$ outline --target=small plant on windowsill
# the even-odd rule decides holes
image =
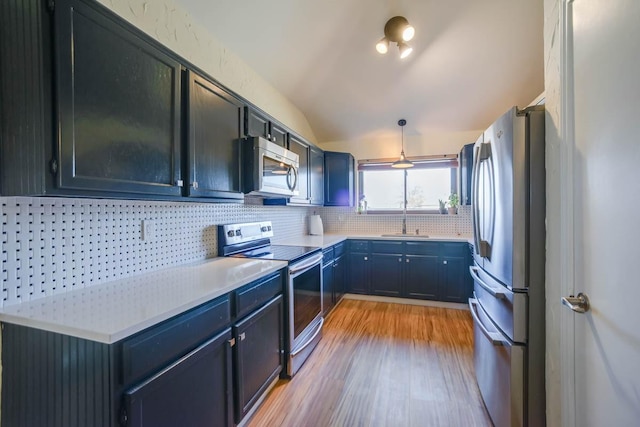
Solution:
[[[445,207],[446,202],[444,200],[440,199],[438,200],[439,206],[439,213],[442,214],[446,214],[447,212],[446,205]]]
[[[457,208],[459,203],[459,199],[457,193],[451,193],[448,200],[448,205],[449,205],[448,209],[448,213],[453,215],[458,213],[457,212]]]

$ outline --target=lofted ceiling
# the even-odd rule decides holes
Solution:
[[[419,135],[432,131],[466,131],[483,129],[512,105],[525,106],[543,91],[543,0],[270,0],[176,0],[193,18],[284,95],[305,114],[319,142],[367,139],[397,131],[397,119],[407,118],[407,134]],[[382,37],[385,21],[396,15],[404,15],[416,29],[416,36],[410,43],[414,49],[411,56],[401,61],[396,45],[391,45],[387,55],[377,54],[374,44]]]

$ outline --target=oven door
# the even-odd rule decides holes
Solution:
[[[323,321],[322,314],[322,253],[320,252],[289,266],[288,298],[289,336],[289,361],[287,369],[289,376],[293,375],[306,359],[320,339]]]

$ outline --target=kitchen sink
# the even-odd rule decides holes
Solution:
[[[431,238],[428,235],[424,234],[412,234],[406,233],[408,234],[396,233],[393,233],[389,234],[382,234],[381,237],[397,237],[401,238],[420,239],[427,239]]]

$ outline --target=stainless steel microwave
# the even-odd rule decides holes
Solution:
[[[252,137],[242,141],[243,188],[245,194],[266,197],[290,197],[298,195],[298,177],[299,159],[298,155],[262,137]]]

